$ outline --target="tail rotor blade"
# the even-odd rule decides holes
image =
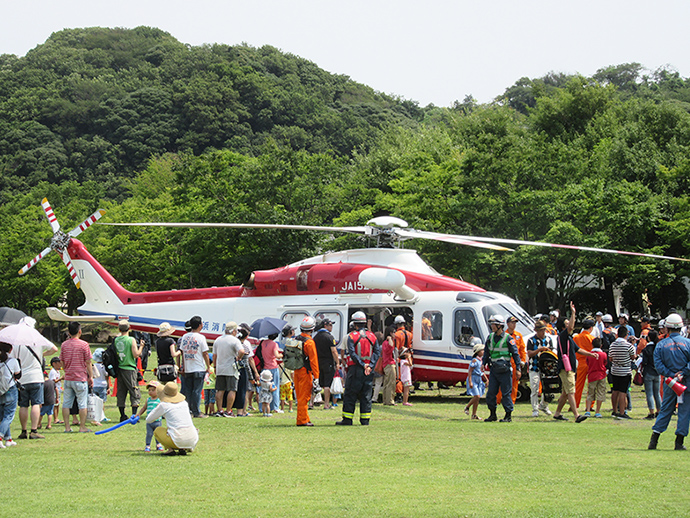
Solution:
[[[55,233],[60,230],[60,225],[56,217],[53,212],[52,208],[47,199],[48,198],[44,198],[41,204],[49,223],[51,226],[53,233]]]
[[[31,268],[51,251],[51,247],[47,247],[28,263],[19,271],[19,275],[24,275]]]
[[[105,211],[99,208],[98,210],[76,227],[68,233],[71,237],[75,238],[92,225],[104,215]]]
[[[72,263],[69,255],[66,250],[62,254],[62,258],[64,263],[67,268],[72,279],[77,288],[80,289],[80,280]]]

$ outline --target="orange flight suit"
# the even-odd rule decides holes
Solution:
[[[651,329],[651,325],[648,323],[643,323],[640,335],[640,338],[638,342],[636,352],[639,357],[642,351],[646,346],[648,342],[648,334]]]
[[[515,331],[511,335],[506,329],[506,333],[513,338],[516,344],[521,361],[523,370],[524,370],[527,360],[526,346],[523,337],[519,332]],[[513,359],[511,355],[512,377],[513,382],[511,396],[513,403],[516,403],[518,384],[519,386],[519,379],[517,375],[517,371],[514,359]],[[501,390],[499,388],[497,397],[497,401],[500,401],[502,396]]]
[[[301,336],[307,338],[303,345],[304,354],[309,358],[310,371],[305,367],[295,370],[293,374],[293,379],[295,387],[295,393],[297,401],[297,412],[296,425],[305,425],[310,422],[308,411],[309,402],[311,398],[313,386],[313,380],[319,378],[319,369],[317,352],[315,343],[310,334],[302,332]]]
[[[400,326],[396,331],[394,335],[395,347],[398,352],[402,351],[402,349],[406,347],[408,348],[412,347],[412,334],[403,327],[405,326]]]
[[[576,387],[575,396],[576,406],[579,407],[586,380],[587,382],[588,372],[587,358],[583,355],[577,353],[576,356],[578,363],[576,374]],[[592,342],[595,337],[588,331],[585,330],[580,333],[574,335],[573,338],[578,347],[590,352],[593,348]]]

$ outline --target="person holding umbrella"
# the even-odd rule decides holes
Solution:
[[[8,326],[0,331],[0,342],[4,342],[13,346],[11,356],[18,360],[22,368],[22,375],[19,381],[22,387],[19,393],[19,414],[22,431],[17,439],[44,439],[43,435],[37,433],[37,426],[40,415],[40,410],[43,403],[44,381],[42,357],[54,354],[58,351],[57,347],[44,337],[34,328],[36,321],[30,317],[24,317],[19,324]],[[29,413],[31,421],[30,433],[27,433],[27,426],[29,419]]]

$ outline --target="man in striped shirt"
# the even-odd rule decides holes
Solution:
[[[627,393],[630,386],[632,369],[631,368],[631,362],[635,357],[635,347],[626,339],[628,335],[628,330],[625,325],[621,325],[617,331],[618,338],[610,345],[608,354],[611,365],[610,372],[612,376],[612,396],[614,413],[614,417],[618,419],[632,419],[626,412],[627,402]]]
[[[65,376],[63,408],[63,415],[65,426],[65,432],[71,432],[70,419],[70,410],[76,398],[78,404],[80,425],[79,432],[90,432],[86,427],[88,392],[88,386],[93,384],[93,378],[90,347],[86,341],[80,339],[81,335],[81,325],[77,322],[70,322],[68,326],[69,339],[61,344],[60,359],[63,363]]]

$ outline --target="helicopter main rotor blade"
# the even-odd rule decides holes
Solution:
[[[19,275],[23,275],[28,272],[31,268],[51,251],[51,247],[47,247],[35,257],[21,269],[19,271]]]
[[[334,232],[346,232],[367,234],[370,227],[342,227],[320,226],[298,225],[268,224],[222,223],[185,223],[181,222],[177,223],[157,222],[144,222],[140,223],[100,223],[100,225],[121,226],[150,227],[194,228],[229,228],[262,229],[306,230]]]
[[[78,236],[102,217],[105,213],[105,211],[99,208],[98,210],[76,227],[68,233],[71,237],[75,238]]]
[[[60,230],[60,225],[46,197],[44,197],[41,204],[49,223],[51,227],[54,234]]]
[[[450,234],[445,234],[409,229],[400,229],[395,229],[395,233],[403,239],[414,239],[412,238],[428,239],[475,247],[501,251],[513,251],[513,249],[485,242],[480,242],[476,240]]]
[[[690,262],[690,259],[686,258],[676,257],[654,254],[602,248],[551,243],[532,241],[471,236],[466,236],[450,234],[440,234],[425,232],[420,233],[446,237],[449,242],[460,242],[459,240],[464,240],[515,245],[537,246],[555,248],[602,253],[659,259]],[[407,230],[402,231],[398,230],[397,233],[410,233],[409,238],[417,237],[444,240],[439,237],[435,237],[420,235],[413,235],[420,231],[411,232]],[[458,241],[451,241],[456,238]]]

